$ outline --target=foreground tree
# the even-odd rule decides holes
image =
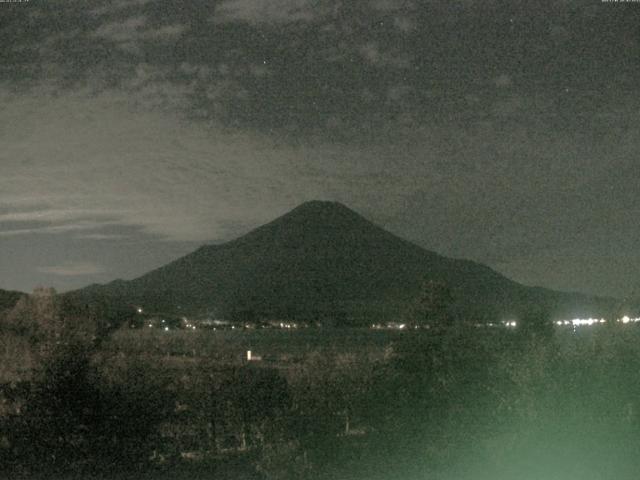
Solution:
[[[105,374],[104,358],[99,355],[99,341],[104,335],[100,317],[89,310],[73,305],[50,289],[38,289],[31,295],[23,297],[3,320],[3,329],[10,335],[23,340],[30,350],[31,368],[26,385],[28,391],[19,410],[1,419],[0,431],[4,449],[1,453],[12,479],[22,470],[30,479],[47,472],[63,478],[122,468],[130,470],[145,464],[158,434],[158,425],[173,411],[174,403],[159,375],[153,375],[149,368],[138,369],[122,381]]]
[[[9,455],[6,461],[13,473],[21,471],[26,473],[28,478],[37,478],[44,473],[60,478],[85,478],[96,473],[111,472],[139,471],[150,466],[149,460],[154,449],[160,443],[159,425],[172,415],[175,402],[164,380],[147,367],[130,371],[128,376],[122,379],[108,378],[94,359],[93,349],[79,343],[56,346],[48,355],[30,385],[28,395],[20,413],[6,418],[3,426]]]
[[[520,323],[519,321],[518,332],[520,337],[526,340],[550,340],[554,333],[554,327],[548,310],[543,307],[537,306],[530,306],[522,316]]]
[[[455,325],[455,315],[453,310],[454,296],[449,286],[444,282],[431,279],[425,279],[422,284],[418,295],[409,306],[405,315],[407,323],[413,326],[426,327],[440,331],[449,329]]]

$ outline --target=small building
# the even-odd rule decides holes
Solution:
[[[262,356],[255,355],[251,350],[247,350],[246,357],[247,361],[250,362],[262,361]]]

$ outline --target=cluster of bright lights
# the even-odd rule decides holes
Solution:
[[[295,329],[297,328],[297,324],[296,323],[280,322],[279,325],[280,328],[287,329]]]
[[[196,330],[196,325],[192,324],[188,319],[187,317],[182,317],[182,319],[185,329],[192,330]]]
[[[622,324],[635,323],[640,322],[640,317],[633,318],[629,318],[631,317],[625,315],[620,319],[616,320],[619,322],[624,323]]]
[[[596,318],[592,318],[584,319],[577,318],[570,320],[559,320],[554,323],[559,326],[589,326],[606,323],[606,320],[603,318],[598,319]]]
[[[407,329],[407,324],[403,323],[392,322],[388,322],[384,324],[380,323],[370,325],[372,329],[376,329],[381,330],[379,329],[398,330],[403,330]]]
[[[517,327],[517,322],[512,320],[510,321],[503,321],[500,323],[495,323],[491,322],[485,323],[476,323],[475,322],[474,327],[479,328],[494,328],[498,327],[507,328],[513,328]]]
[[[559,320],[554,323],[558,326],[573,326],[574,328],[580,326],[590,326],[607,323],[607,320],[603,318],[588,318],[584,319],[578,318],[570,320]],[[621,318],[617,319],[616,322],[626,324],[632,323],[636,323],[640,322],[640,317],[632,318],[626,315]]]

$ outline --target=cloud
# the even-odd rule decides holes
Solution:
[[[0,204],[8,207],[0,216],[0,221],[13,222],[13,228],[0,232],[2,237],[32,234],[60,234],[75,231],[89,235],[102,233],[101,228],[115,225],[139,227],[147,234],[178,241],[207,241],[230,236],[229,228],[240,218],[247,225],[257,225],[307,199],[326,196],[326,186],[318,182],[312,166],[319,154],[276,143],[259,135],[225,130],[213,125],[194,124],[151,110],[130,108],[136,97],[130,94],[110,92],[95,96],[85,91],[52,96],[45,91],[27,96],[0,93],[0,124],[12,127],[0,130],[2,174],[0,181]],[[38,205],[30,210],[12,210],[12,205]],[[16,228],[15,222],[24,222],[25,228]],[[42,222],[34,226],[27,222]]]
[[[98,222],[85,222],[81,223],[75,223],[52,226],[29,228],[22,228],[0,231],[0,237],[5,237],[22,236],[38,234],[38,235],[47,234],[60,234],[77,231],[91,230],[103,228],[106,223]]]
[[[512,79],[510,75],[506,74],[501,74],[493,79],[493,83],[499,88],[504,87],[508,87],[512,85]]]
[[[410,0],[371,0],[370,4],[373,9],[380,11],[387,12],[391,12],[399,10],[411,10],[415,8],[414,2]]]
[[[80,276],[90,276],[105,273],[105,269],[103,266],[89,262],[76,262],[72,263],[68,263],[60,265],[37,267],[37,272],[57,276],[69,277]]]
[[[246,22],[254,24],[279,24],[303,21],[310,21],[316,19],[318,12],[314,7],[314,3],[310,0],[228,0],[223,2],[216,8],[214,22],[218,23],[233,22]]]
[[[182,35],[186,30],[186,26],[179,24],[172,24],[170,25],[166,25],[155,29],[151,29],[147,30],[142,33],[142,38],[146,40],[172,40]]]
[[[77,235],[76,238],[83,240],[94,240],[98,241],[109,240],[121,240],[128,237],[126,235],[116,234],[93,233],[91,234]]]
[[[158,27],[148,27],[148,19],[146,15],[139,15],[119,21],[104,24],[95,30],[91,35],[91,37],[110,41],[116,44],[119,48],[132,53],[139,53],[143,42],[162,41],[167,41],[174,40],[186,31],[186,26],[181,24],[171,24]]]
[[[140,36],[142,30],[147,24],[147,17],[141,14],[140,16],[132,17],[122,21],[107,23],[99,27],[93,34],[93,36],[106,39],[120,44],[133,42],[135,40]]]
[[[140,103],[141,91],[132,88],[124,92],[109,91],[96,95],[89,90],[51,94],[47,90],[33,91],[27,96],[0,90],[0,162],[3,168],[0,184],[0,222],[13,222],[0,236],[11,237],[31,235],[72,235],[79,240],[107,240],[106,234],[119,234],[131,227],[139,234],[170,241],[207,242],[232,238],[283,213],[305,200],[331,198],[359,207],[382,201],[379,192],[383,188],[385,201],[408,194],[411,190],[405,180],[421,178],[422,161],[389,169],[389,161],[402,163],[392,145],[349,146],[320,143],[313,145],[292,145],[255,133],[224,128],[215,123],[193,122]],[[398,102],[406,89],[390,92]],[[140,73],[141,77],[153,77],[153,73]]]
[[[116,13],[122,10],[133,7],[142,7],[153,0],[119,0],[111,2],[107,5],[102,5],[93,9],[89,10],[90,15],[99,16]]]
[[[8,213],[0,214],[0,223],[5,222],[58,222],[81,218],[91,217],[95,218],[96,215],[100,215],[100,211],[77,209],[73,210],[53,209],[39,209],[41,210],[21,211],[16,211]]]
[[[369,42],[359,47],[359,52],[364,59],[369,63],[377,67],[409,68],[411,64],[411,58],[407,53],[399,52],[383,51],[377,42]]]
[[[408,33],[414,31],[418,27],[417,22],[413,18],[406,16],[401,15],[394,18],[393,24],[397,28],[404,33]]]
[[[197,83],[176,83],[171,80],[172,71],[169,67],[153,65],[148,63],[140,63],[135,66],[133,74],[121,83],[121,88],[129,93],[129,103],[138,110],[146,111],[154,109],[179,113],[190,108],[190,98],[197,89]],[[213,88],[217,83],[209,81],[209,88]],[[204,78],[198,79],[204,82]]]

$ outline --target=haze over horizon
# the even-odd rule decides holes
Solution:
[[[640,3],[462,0],[458,2],[286,0],[139,0],[110,2],[33,0],[21,3],[0,3],[0,178],[0,288],[30,291],[37,285],[50,285],[62,291],[119,278],[131,279],[207,244],[231,240],[308,200],[337,200],[393,233],[439,254],[478,261],[523,284],[603,295],[625,296],[637,289],[638,239],[640,122]]]

